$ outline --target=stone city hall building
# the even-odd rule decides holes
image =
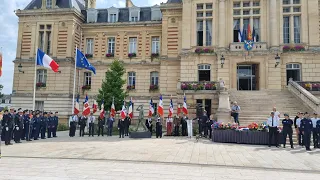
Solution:
[[[151,97],[154,103],[158,103],[159,95],[163,95],[165,110],[168,114],[170,96],[173,97],[175,111],[178,103],[182,103],[184,92],[187,97],[187,102],[193,114],[196,103],[201,103],[210,114],[217,112],[219,103],[218,81],[222,79],[231,97],[246,90],[246,96],[250,97],[250,93],[285,90],[290,77],[297,81],[320,81],[319,30],[319,0],[313,0],[169,0],[163,3],[149,7],[138,7],[134,5],[134,0],[126,0],[126,7],[108,7],[96,9],[96,0],[32,0],[25,9],[15,11],[19,19],[18,43],[15,63],[12,103],[14,107],[32,108],[34,69],[34,62],[36,51],[38,47],[59,63],[61,72],[57,73],[37,66],[36,109],[59,111],[61,115],[70,115],[72,110],[72,101],[75,47],[79,47],[86,55],[91,64],[97,68],[97,74],[84,70],[77,71],[76,90],[83,98],[88,93],[90,104],[97,94],[109,65],[115,58],[124,62],[126,71],[126,87],[136,106],[143,103],[146,113]],[[250,34],[247,27],[250,27],[254,42],[251,50],[247,51],[244,46],[243,38]]]

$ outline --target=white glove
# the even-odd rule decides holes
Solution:
[[[6,131],[9,131],[9,129],[10,128],[6,127]]]
[[[19,130],[19,127],[16,127],[16,130]]]

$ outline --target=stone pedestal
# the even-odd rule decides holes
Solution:
[[[219,95],[219,104],[217,112],[217,118],[218,122],[221,122],[226,123],[231,122],[230,109],[229,95],[227,91],[221,91]]]

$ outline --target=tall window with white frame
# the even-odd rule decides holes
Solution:
[[[91,55],[93,55],[93,42],[94,42],[93,38],[87,38],[86,41],[86,54]]]
[[[260,42],[261,37],[260,26],[260,21],[261,11],[260,13],[261,5],[260,0],[234,0],[233,3],[233,42],[243,42],[243,41],[248,39],[248,28],[250,27],[251,34],[252,36],[252,40],[255,42]]]
[[[136,37],[133,37],[129,38],[129,53],[132,54],[136,54],[137,50],[137,38]]]
[[[111,23],[115,23],[117,19],[117,14],[110,14],[110,21]]]
[[[160,52],[160,38],[158,37],[152,37],[152,54],[159,54]]]
[[[108,54],[113,54],[114,56],[115,50],[115,38],[114,37],[110,37],[109,39],[108,37]]]
[[[88,86],[91,87],[91,84],[92,76],[91,72],[84,72],[84,86]]]
[[[153,72],[151,72],[150,75],[150,86],[158,86],[159,82],[159,73],[155,71]]]
[[[212,46],[212,34],[213,14],[213,4],[211,3],[203,3],[205,4],[200,3],[202,4],[197,4],[196,8],[197,16],[197,23],[196,27],[197,33],[196,31],[197,42],[197,46]],[[205,35],[205,39],[204,37]]]
[[[47,9],[51,9],[52,7],[52,0],[46,0],[46,7]]]
[[[50,25],[40,25],[39,28],[39,41],[38,48],[45,52],[46,54],[50,55],[51,53],[51,34],[52,26]]]
[[[209,64],[200,64],[202,65],[198,65],[198,80],[201,81],[210,81],[211,79],[211,72],[210,68],[211,69]]]
[[[128,72],[128,84],[127,89],[135,89],[136,81],[136,73],[134,72]]]
[[[283,21],[282,25],[283,31],[283,44],[295,43],[296,44],[301,43],[301,0],[282,0],[282,11]]]
[[[45,69],[38,69],[37,72],[37,77],[36,81],[37,79],[37,84],[41,84],[40,83],[42,84],[46,84],[47,76],[47,70]]]

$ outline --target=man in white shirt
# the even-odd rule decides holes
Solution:
[[[89,134],[89,138],[92,134],[92,137],[94,137],[94,128],[95,116],[94,118],[93,113],[91,113],[88,119]]]
[[[313,138],[314,148],[318,148],[318,138],[319,138],[316,126],[317,125],[317,121],[320,120],[320,118],[319,118],[317,113],[315,111],[314,116],[315,117],[311,118],[313,125]]]
[[[271,112],[270,116],[267,121],[267,124],[269,128],[269,147],[271,147],[272,139],[273,136],[275,139],[275,144],[278,149],[279,146],[278,140],[279,136],[278,138],[279,132],[278,133],[279,120],[279,116],[275,116],[275,113],[273,112]]]
[[[298,143],[300,146],[304,145],[304,140],[301,127],[301,121],[303,118],[303,113],[300,112],[298,115],[300,117],[296,120],[296,124],[298,129],[299,134],[298,132]]]
[[[190,138],[191,139],[193,135],[192,120],[193,119],[189,119],[185,114],[184,119],[186,120],[187,124],[188,138]]]
[[[273,107],[273,109],[274,115],[279,117],[280,119],[280,112],[276,110],[276,107]]]
[[[69,135],[70,137],[74,137],[75,135],[76,130],[76,126],[78,122],[78,115],[76,114],[74,114],[70,120],[69,125],[69,129],[70,127],[69,131]]]

